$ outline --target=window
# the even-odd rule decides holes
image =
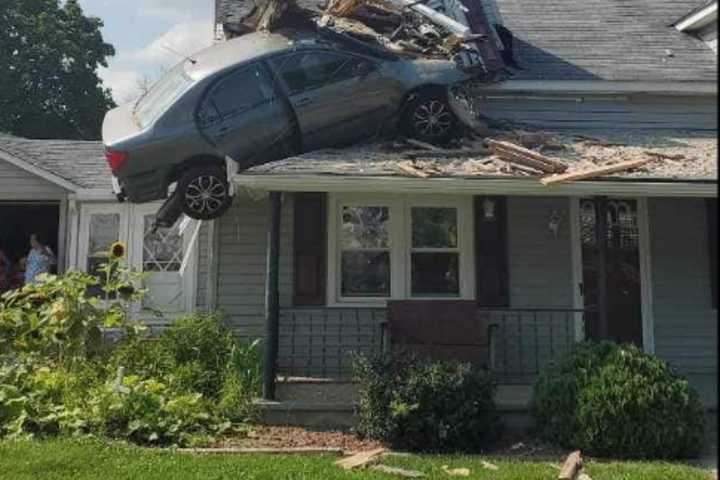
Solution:
[[[379,197],[364,197],[360,195],[333,195],[329,201],[329,222],[328,291],[330,304],[381,302],[387,299],[418,298],[426,299],[441,298],[474,298],[472,207],[472,198],[395,196]]]
[[[274,98],[274,91],[271,83],[260,65],[252,65],[230,75],[221,81],[211,92],[203,104],[198,115],[200,124],[206,126],[221,119],[225,119],[242,112],[249,110]]]
[[[342,208],[342,223],[340,229],[341,269],[341,296],[346,297],[388,297],[390,293],[390,249],[389,226],[389,208],[373,206],[347,206]]]
[[[153,232],[153,226],[155,215],[144,215],[143,242],[143,259],[142,270],[145,272],[172,272],[179,271],[183,260],[183,239],[178,233],[177,228],[159,228]]]
[[[411,233],[412,239],[410,251],[411,281],[411,296],[415,297],[428,296],[459,296],[459,257],[457,219],[457,208],[439,207],[411,207]]]
[[[153,121],[182,93],[193,83],[193,80],[186,74],[183,63],[179,64],[172,69],[150,88],[150,90],[137,101],[134,110],[135,117],[140,127],[144,128]]]
[[[89,289],[89,293],[93,295],[100,295],[102,292],[102,286],[105,282],[106,278],[105,274],[100,272],[99,269],[102,265],[108,263],[109,256],[109,252],[111,245],[119,240],[120,236],[120,214],[91,214],[89,219],[88,240],[88,245],[86,269],[88,273],[97,277],[100,284]]]
[[[338,81],[345,79],[347,74],[351,73],[351,69],[341,75],[345,71],[340,69],[349,59],[345,56],[331,53],[319,52],[307,52],[279,58],[273,61],[273,65],[277,68],[280,75],[288,87],[291,94],[295,94],[321,87],[331,80]]]

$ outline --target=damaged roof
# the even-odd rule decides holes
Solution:
[[[513,79],[534,80],[600,80],[623,81],[717,81],[717,58],[715,53],[699,39],[675,29],[672,24],[694,9],[704,4],[705,0],[542,0],[477,0],[482,2],[492,22],[502,24],[513,34],[513,49],[515,60],[522,69],[514,72]]]
[[[565,130],[561,133],[542,132],[550,141],[551,151],[539,149],[543,154],[567,165],[567,173],[633,160],[646,159],[651,160],[641,167],[604,176],[605,179],[658,180],[694,180],[717,181],[717,137],[695,132],[664,131],[602,132],[593,131],[591,138],[586,131],[577,133]],[[344,149],[325,149],[254,167],[239,175],[286,176],[300,177],[304,175],[360,176],[365,177],[414,176],[404,166],[411,158],[413,167],[430,177],[461,178],[541,178],[547,174],[506,161],[488,150],[480,143],[465,145],[469,156],[457,155],[462,149],[448,151],[440,149],[424,150],[397,142],[364,144]],[[506,133],[497,133],[494,138],[503,139],[514,138]],[[482,152],[472,156],[473,151]]]
[[[103,143],[98,141],[57,140],[27,139],[8,135],[0,134],[0,151],[10,155],[35,167],[57,176],[83,189],[103,189],[111,192],[111,174],[105,159]]]

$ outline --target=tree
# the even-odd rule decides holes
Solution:
[[[59,0],[2,0],[0,11],[0,131],[31,138],[99,139],[104,115],[114,105],[109,89],[104,87],[96,72],[99,66],[107,67],[106,58],[115,55],[113,46],[104,42],[100,29],[104,23],[98,18],[86,17],[76,0],[67,0],[62,7]]]

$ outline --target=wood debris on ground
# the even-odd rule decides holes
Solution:
[[[346,470],[350,470],[366,466],[378,460],[386,451],[385,447],[372,450],[359,452],[339,460],[334,464]]]
[[[564,463],[558,476],[558,480],[576,480],[576,477],[579,473],[582,466],[582,461],[581,452],[577,450],[570,453],[567,457]]]
[[[471,471],[467,468],[461,467],[463,468],[452,468],[452,469],[447,465],[443,465],[441,468],[445,473],[451,476],[459,476],[466,477],[470,476]]]
[[[394,467],[382,464],[377,464],[370,467],[373,470],[379,471],[387,474],[394,475],[407,478],[420,478],[425,477],[424,473],[417,471]]]
[[[481,464],[483,467],[484,468],[490,470],[499,470],[499,467],[496,465],[490,462],[483,460],[482,459]]]

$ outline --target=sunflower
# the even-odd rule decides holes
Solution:
[[[124,243],[118,241],[112,244],[109,252],[109,256],[111,260],[118,260],[122,259],[125,255],[126,248]]]

